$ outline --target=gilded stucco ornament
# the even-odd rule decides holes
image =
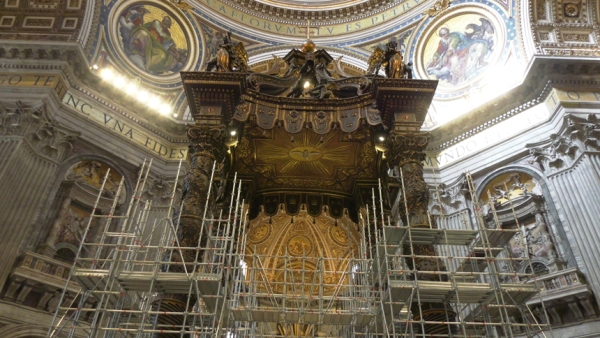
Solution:
[[[568,3],[564,5],[564,12],[565,16],[570,17],[575,17],[579,16],[579,5],[577,4],[572,3]]]
[[[295,216],[288,215],[283,204],[275,204],[276,213],[271,216],[262,211],[249,223],[248,228],[249,233],[245,261],[250,270],[254,266],[263,266],[274,290],[281,292],[282,282],[286,280],[311,284],[314,277],[320,278],[321,274],[323,279],[327,284],[334,285],[340,282],[345,285],[344,281],[347,275],[342,272],[346,270],[351,257],[356,257],[360,235],[357,230],[358,226],[347,215],[343,215],[337,222],[328,212],[323,212],[317,216],[310,215],[305,204],[300,205],[300,210]],[[322,289],[324,294],[332,294],[335,290],[331,286],[327,286]],[[316,294],[320,290],[304,290],[310,294]],[[284,274],[282,268],[286,266],[293,267]],[[304,266],[305,272],[293,268]]]
[[[451,0],[439,0],[435,2],[433,6],[426,11],[425,10],[425,14],[431,16],[435,16],[439,14],[443,11],[448,8],[451,2]]]

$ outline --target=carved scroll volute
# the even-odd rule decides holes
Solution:
[[[386,158],[391,167],[401,169],[404,180],[405,191],[408,203],[408,211],[411,225],[428,224],[427,217],[427,208],[429,200],[429,189],[423,177],[423,162],[425,158],[425,148],[428,144],[429,134],[421,132],[417,133],[409,132],[404,133],[392,131],[387,140],[387,147]],[[406,216],[405,208],[401,207],[399,211],[404,216]]]
[[[181,245],[185,247],[194,247],[198,244],[198,240],[201,223],[201,217],[203,213],[206,202],[210,177],[214,162],[216,161],[218,170],[226,154],[226,148],[225,144],[226,136],[224,125],[195,125],[188,128],[190,169],[184,179],[184,186],[182,196],[183,207],[180,219],[180,231]],[[184,258],[186,262],[195,259],[184,252]]]

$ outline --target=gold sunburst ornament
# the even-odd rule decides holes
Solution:
[[[282,175],[297,176],[303,175],[320,177],[333,175],[336,167],[354,166],[354,160],[353,151],[357,145],[353,143],[339,143],[338,139],[339,133],[332,133],[322,136],[313,132],[308,132],[304,131],[297,134],[292,137],[284,131],[276,130],[274,137],[275,142],[264,140],[256,140],[258,159],[258,164],[274,164],[278,173]]]

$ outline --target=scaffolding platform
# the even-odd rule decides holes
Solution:
[[[482,229],[482,232],[485,232],[485,235],[481,235],[475,240],[474,247],[480,247],[484,245],[492,247],[502,247],[508,244],[510,240],[521,232],[519,229]],[[488,239],[482,239],[482,236],[486,236]]]
[[[398,245],[409,240],[416,245],[470,245],[479,233],[479,230],[446,229],[423,227],[387,226],[383,226],[386,245]]]
[[[235,320],[242,321],[273,323],[282,322],[312,324],[367,326],[371,322],[374,316],[373,311],[364,311],[366,312],[345,310],[320,310],[316,309],[300,311],[296,311],[291,308],[280,308],[250,307],[241,306],[237,307],[231,307],[229,310]]]
[[[459,272],[482,272],[487,266],[489,264],[486,260],[486,252],[494,257],[495,257],[503,251],[503,248],[493,247],[487,249],[483,247],[473,247],[467,259],[463,260],[457,270]]]
[[[201,295],[216,295],[219,289],[219,284],[222,278],[222,274],[202,274],[200,273],[192,274],[169,272],[151,272],[123,271],[117,277],[117,279],[126,291],[149,292],[158,292],[174,294],[188,294],[195,282]]]

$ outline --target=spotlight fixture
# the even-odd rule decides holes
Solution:
[[[137,85],[133,82],[130,82],[126,85],[125,90],[129,95],[133,96],[137,93],[138,89]]]
[[[171,114],[172,108],[169,104],[162,101],[161,97],[142,88],[140,88],[135,80],[130,80],[123,76],[117,75],[110,68],[103,68],[100,72],[101,78],[126,93],[131,97],[135,99],[156,111],[166,116]],[[177,117],[177,113],[172,116]]]
[[[310,86],[310,82],[309,81],[305,81],[304,86],[304,88],[308,88]]]
[[[108,68],[105,68],[101,70],[100,75],[103,79],[107,81],[111,80],[114,76],[114,74],[112,70]]]
[[[141,102],[145,102],[149,97],[150,95],[147,90],[142,89],[137,92],[136,99]]]
[[[150,107],[154,108],[158,107],[161,103],[159,98],[153,95],[152,95],[147,102],[147,105]]]
[[[235,136],[237,133],[237,131],[235,130],[231,130],[230,133],[231,136]]]
[[[99,68],[97,64],[94,64],[94,66],[93,64],[91,68],[94,70],[98,70]]]
[[[161,106],[160,104],[160,113],[164,114],[162,115],[167,115],[171,113],[171,108],[169,104],[165,103],[164,102]]]
[[[116,76],[113,81],[114,86],[120,88],[122,88],[126,83],[126,79],[124,77],[120,76]]]
[[[384,153],[388,150],[385,143],[387,136],[386,132],[383,130],[381,130],[376,132],[374,136],[375,140],[375,149],[380,152]]]

